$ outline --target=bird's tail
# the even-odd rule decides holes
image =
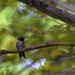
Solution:
[[[23,52],[23,56],[25,59],[25,52]]]
[[[23,53],[19,52],[19,54],[20,60],[22,56],[25,58],[25,52],[21,52]]]

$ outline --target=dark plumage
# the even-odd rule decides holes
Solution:
[[[21,49],[25,48],[24,38],[26,37],[21,37],[23,36],[19,37],[17,42],[16,45],[17,50],[21,50]],[[19,56],[21,59],[22,55],[25,59],[25,52],[19,52]]]

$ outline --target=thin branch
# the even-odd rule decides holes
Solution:
[[[67,75],[72,72],[73,73],[75,73],[75,67],[74,66],[71,68],[65,69],[62,71],[61,71],[60,75]]]
[[[0,65],[2,63],[4,58],[6,55],[4,53],[0,58]]]
[[[5,7],[6,6],[1,6],[0,4],[0,13]]]
[[[75,55],[72,56],[60,58],[60,60],[68,60],[75,59]]]
[[[65,43],[59,42],[55,42],[53,43],[48,43],[40,45],[33,46],[29,47],[19,50],[0,50],[0,54],[8,54],[21,52],[25,51],[29,51],[35,49],[43,48],[53,46],[75,46],[75,43]]]
[[[18,75],[19,74],[33,65],[36,61],[35,61],[33,62],[31,63],[33,64],[28,65],[25,67],[21,69],[22,70],[18,72],[13,75]]]

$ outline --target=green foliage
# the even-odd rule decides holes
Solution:
[[[34,8],[30,7],[29,6],[14,0],[15,1],[9,0],[5,3],[4,0],[0,0],[1,6],[5,6],[5,7],[0,13],[0,50],[4,49],[7,50],[16,50],[16,42],[18,37],[21,36],[30,36],[30,37],[25,39],[26,48],[27,47],[38,45],[44,44],[48,42],[75,42],[74,38],[75,34],[75,27],[71,27],[60,21],[44,14],[40,12]],[[56,47],[51,47],[40,49],[35,49],[32,51],[27,51],[26,54],[26,59],[22,58],[23,59],[19,59],[18,53],[12,54],[8,54],[3,57],[4,56],[0,56],[0,58],[2,58],[4,59],[0,59],[0,75],[59,75],[60,72],[65,69],[70,68],[74,66],[75,66],[74,60],[60,60],[60,58],[71,55],[72,55],[74,51],[73,49],[75,48],[67,47],[60,47],[54,46]],[[69,51],[69,50],[71,50],[70,54]],[[30,65],[33,64],[32,66]],[[1,61],[2,60],[2,63]]]

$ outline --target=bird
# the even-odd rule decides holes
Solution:
[[[25,48],[25,44],[24,41],[25,37],[21,36],[20,36],[17,41],[16,46],[17,50],[21,50],[21,49]],[[25,59],[25,52],[19,52],[19,57],[21,60],[22,55]]]

